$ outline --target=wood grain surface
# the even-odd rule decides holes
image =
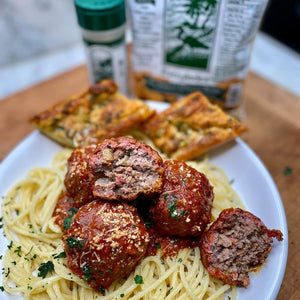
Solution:
[[[273,177],[281,195],[287,218],[289,233],[289,249],[287,266],[283,282],[277,300],[300,299],[300,247],[298,239],[299,235],[300,199],[300,181],[298,175],[300,175],[300,98],[250,72],[247,78],[243,95],[246,113],[245,122],[249,129],[243,136],[243,140],[250,146],[263,162]],[[54,104],[58,101],[87,88],[88,84],[86,69],[82,66],[42,83],[0,101],[0,161],[4,158],[14,147],[34,129],[27,121],[30,117]],[[291,174],[286,175],[285,168],[290,168]]]

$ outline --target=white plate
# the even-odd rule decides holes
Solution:
[[[284,238],[283,242],[274,241],[271,252],[266,263],[258,274],[251,275],[249,288],[238,288],[238,300],[275,300],[282,281],[286,265],[288,246],[288,234],[285,214],[281,199],[273,180],[264,165],[250,148],[241,139],[237,138],[236,140],[219,148],[218,150],[210,152],[210,159],[216,164],[224,169],[230,179],[234,180],[233,187],[237,192],[248,210],[253,213],[261,219],[269,229],[278,229],[282,231]],[[53,156],[61,147],[50,139],[35,131],[25,139],[5,158],[0,166],[0,196],[4,196],[12,185],[20,179],[22,179],[31,168],[39,166],[50,166]],[[8,243],[4,237],[0,234],[0,254],[4,254]],[[0,292],[0,299],[21,299],[16,297],[12,297]],[[162,104],[153,104],[160,110],[166,107]]]

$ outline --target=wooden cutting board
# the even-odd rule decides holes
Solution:
[[[289,231],[289,250],[287,266],[283,282],[277,300],[300,299],[300,246],[297,236],[299,236],[300,198],[300,98],[250,72],[247,78],[243,96],[246,114],[245,122],[249,129],[243,136],[244,141],[253,149],[263,162],[273,177],[281,195],[285,209]],[[34,129],[27,121],[30,117],[54,104],[58,101],[83,90],[88,86],[88,81],[85,67],[81,66],[66,73],[32,87],[0,101],[0,135],[1,139],[0,150],[0,161],[4,158],[16,145]]]

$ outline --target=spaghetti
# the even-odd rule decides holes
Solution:
[[[163,257],[160,251],[154,256],[147,257],[142,260],[128,278],[115,281],[109,288],[98,293],[92,289],[81,279],[68,269],[64,251],[61,240],[62,232],[52,216],[58,197],[65,188],[63,183],[66,170],[66,162],[71,153],[70,149],[63,149],[55,155],[51,168],[36,168],[29,171],[25,179],[18,182],[3,199],[2,206],[3,227],[6,237],[10,242],[3,258],[4,267],[3,276],[3,286],[5,291],[9,293],[20,293],[26,299],[103,299],[107,300],[120,299],[211,299],[223,299],[227,293],[231,293],[231,299],[236,299],[236,289],[229,286],[218,280],[211,277],[201,263],[199,247],[192,249],[188,248],[180,250],[175,257]],[[212,211],[214,221],[222,209],[230,207],[243,207],[239,198],[232,188],[225,172],[207,160],[201,162],[195,161],[187,162],[189,165],[206,174],[214,188],[215,197]]]

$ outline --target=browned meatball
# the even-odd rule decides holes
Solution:
[[[65,178],[64,183],[69,194],[71,196],[74,198],[74,206],[78,208],[86,203],[91,202],[94,198],[92,193],[92,189],[87,168],[87,163],[89,158],[91,154],[95,148],[95,146],[88,146],[86,147],[78,148],[74,150],[68,160],[68,169]]]
[[[202,234],[211,219],[211,209],[214,196],[213,192],[213,188],[204,174],[199,172],[182,161],[170,160],[164,162],[164,181],[163,190],[154,206],[149,209],[157,229],[161,234],[183,236],[198,236]]]
[[[81,207],[73,218],[70,228],[63,236],[64,246],[67,257],[68,267],[81,278],[88,282],[89,285],[96,290],[109,287],[114,280],[127,275],[132,271],[137,263],[144,255],[149,241],[149,237],[143,222],[139,217],[136,209],[129,204],[122,202],[104,201],[96,200]]]
[[[120,200],[131,201],[137,198],[138,195],[143,195],[150,196],[161,191],[163,170],[162,165],[163,161],[159,154],[149,146],[132,138],[126,137],[108,139],[98,145],[93,155],[90,157],[88,166],[93,186],[93,196],[106,200]]]
[[[60,226],[62,230],[68,229],[66,223],[70,221],[67,220],[71,220],[70,218],[77,210],[78,209],[74,207],[74,199],[67,193],[69,192],[64,192],[59,198],[53,213],[53,217],[55,218],[55,223]]]
[[[200,246],[202,262],[207,269],[210,275],[221,280],[230,285],[248,286],[250,282],[248,272],[253,268],[263,264],[267,256],[271,249],[272,237],[280,241],[283,239],[282,234],[279,230],[268,230],[260,219],[249,212],[238,209],[229,208],[222,211],[218,218],[204,234],[201,239],[201,246]]]

